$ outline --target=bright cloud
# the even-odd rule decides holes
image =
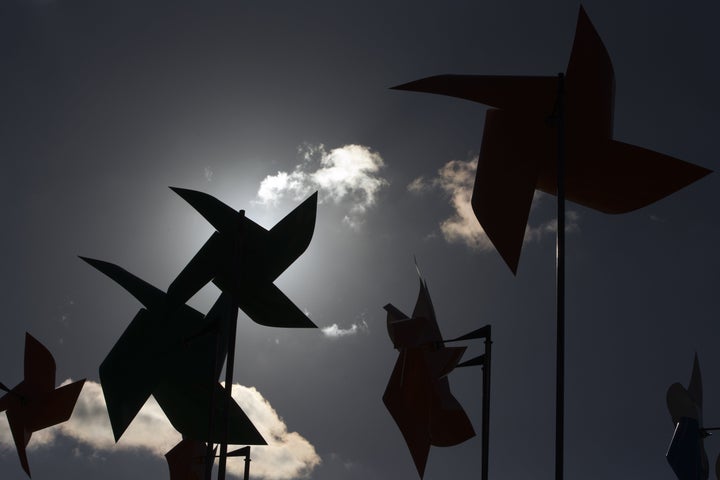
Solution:
[[[448,196],[454,211],[452,215],[440,223],[440,229],[446,241],[450,243],[462,243],[475,250],[488,250],[493,248],[492,244],[477,220],[471,206],[471,201],[477,165],[477,158],[468,161],[452,160],[445,164],[438,172],[438,176],[431,181],[427,181],[422,177],[415,178],[407,187],[408,191],[418,194],[423,193],[433,188],[439,188]],[[525,233],[524,242],[538,241],[545,236],[557,232],[557,221],[553,219],[534,227],[529,225]],[[574,211],[566,211],[566,232],[579,232],[579,214]],[[538,196],[536,191],[535,201]]]
[[[382,157],[365,146],[359,145],[348,145],[327,151],[323,144],[315,145],[305,144],[298,148],[303,162],[295,167],[292,172],[279,171],[276,175],[267,176],[261,183],[257,195],[261,204],[272,204],[285,197],[297,201],[302,199],[315,190],[320,190],[320,201],[331,201],[335,203],[348,205],[348,209],[343,221],[352,227],[357,229],[362,223],[365,214],[376,202],[376,197],[381,188],[389,183],[377,174],[384,165]]]
[[[367,322],[363,320],[358,323],[354,323],[348,328],[344,329],[335,324],[322,328],[321,331],[324,335],[328,337],[335,338],[347,336],[356,334],[359,332],[367,332],[369,329]]]
[[[95,382],[88,381],[83,388],[71,418],[65,423],[34,433],[28,446],[29,450],[51,446],[58,435],[71,438],[98,451],[143,449],[161,458],[182,438],[173,428],[152,396],[138,414],[117,444],[114,441],[101,386]],[[266,440],[269,446],[253,446],[251,452],[253,477],[269,480],[286,480],[307,476],[321,461],[312,444],[296,432],[289,432],[283,420],[272,407],[255,388],[234,384],[233,397],[245,412]],[[3,414],[0,418],[0,450],[15,449],[6,418]],[[228,462],[228,473],[242,478],[244,470],[244,461],[230,458]]]

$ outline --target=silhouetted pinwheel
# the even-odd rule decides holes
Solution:
[[[237,318],[237,308],[243,310],[250,319],[264,326],[298,328],[316,328],[315,324],[289,299],[272,282],[307,249],[313,234],[316,216],[317,191],[268,231],[246,217],[244,210],[236,211],[208,194],[192,190],[170,187],[179,195],[194,207],[216,230],[199,251],[168,288],[168,297],[173,305],[183,304],[211,280],[225,294],[229,296],[234,304],[232,317]],[[232,385],[236,324],[231,320],[225,384]],[[218,478],[224,480],[227,450],[227,442],[221,442]]]
[[[704,428],[703,423],[703,397],[701,373],[698,358],[696,353],[694,360],[691,376],[687,389],[679,383],[672,384],[668,389],[666,398],[669,412],[675,428],[671,442],[666,455],[667,460],[679,480],[706,480],[709,475],[709,468],[707,455],[704,446],[704,438],[710,435],[709,431],[719,428]],[[715,466],[720,465],[720,455]],[[720,470],[717,474],[720,480]]]
[[[216,457],[217,446],[210,451],[210,455],[207,454],[207,443],[184,438],[178,444],[165,455],[170,471],[170,480],[203,480],[209,477],[209,472],[212,468],[212,463],[207,461]],[[246,446],[227,453],[227,457],[234,457],[245,456],[244,480],[249,480],[250,446]]]
[[[33,432],[64,422],[70,418],[85,380],[74,382],[56,389],[55,381],[56,365],[52,354],[37,340],[26,332],[24,364],[24,380],[10,390],[1,383],[0,388],[7,392],[0,400],[0,413],[5,410],[21,465],[30,478],[30,471],[26,451]]]
[[[568,200],[605,213],[625,213],[655,202],[708,174],[709,170],[651,150],[617,141],[612,139],[615,83],[612,64],[607,51],[582,6],[578,18],[574,42],[565,78],[562,105],[558,105],[561,76],[545,76],[437,75],[394,87],[394,89],[440,94],[466,99],[493,107],[487,111],[471,206],[485,232],[511,270],[516,273],[534,189],[555,195],[558,191],[558,142],[555,127],[547,118],[564,114],[565,194]]]
[[[170,480],[204,480],[207,478],[208,470],[212,468],[212,464],[208,462],[208,458],[214,458],[216,448],[211,450],[211,455],[207,456],[207,443],[183,437],[183,439],[165,455],[168,465],[170,473]]]
[[[459,444],[475,435],[474,429],[463,408],[451,393],[447,376],[456,367],[482,364],[479,357],[460,364],[460,360],[467,347],[445,347],[436,319],[426,282],[420,276],[420,290],[411,319],[391,304],[386,305],[388,332],[395,348],[399,350],[399,355],[384,394],[383,401],[401,431],[419,474],[423,477],[430,446],[450,446]],[[453,340],[480,338],[489,333],[489,326]]]
[[[220,421],[210,422],[207,418],[224,418],[226,391],[217,381],[226,355],[230,319],[227,314],[230,298],[222,294],[206,316],[186,305],[169,309],[165,293],[116,265],[107,262],[81,257],[85,261],[118,283],[142,303],[144,307],[137,314],[100,366],[100,378],[115,439],[119,439],[150,395],[153,395],[175,429],[187,437],[220,444],[225,433]],[[239,406],[232,400],[229,405],[228,439],[230,443],[264,445],[265,441]]]
[[[557,196],[558,206],[556,262],[557,270],[556,459],[556,480],[563,479],[564,411],[564,368],[565,198],[585,206],[607,213],[624,213],[646,206],[709,174],[709,170],[651,150],[613,140],[614,72],[608,52],[582,7],[579,12],[575,37],[566,74],[544,76],[439,75],[400,85],[396,89],[441,94],[470,100],[493,107],[487,113],[471,204],[478,221],[512,272],[516,273],[531,204],[535,188]]]
[[[170,187],[197,210],[216,230],[195,256],[172,283],[168,289],[169,297],[178,304],[184,303],[206,284],[211,281],[222,291],[232,296],[233,301],[255,322],[265,326],[299,328],[316,328],[315,324],[273,284],[274,280],[292,264],[308,247],[314,231],[317,203],[317,191],[268,231],[245,216],[243,211],[236,211],[208,194],[191,190]]]

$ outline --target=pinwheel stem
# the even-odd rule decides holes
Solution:
[[[248,449],[248,453],[245,457],[244,476],[244,480],[249,480],[249,476],[250,464],[251,461],[249,451],[249,446]]]
[[[220,446],[220,455],[218,471],[218,480],[225,480],[227,456],[229,419],[229,412],[232,401],[231,392],[232,388],[235,350],[238,310],[239,306],[234,302],[228,302],[228,308],[233,309],[229,314],[229,322],[228,349],[226,365],[226,375],[225,388],[227,392],[223,423],[223,441]],[[238,232],[240,233],[237,237],[234,253],[233,266],[240,269],[240,257],[242,237],[242,232]],[[239,213],[241,217],[238,220],[238,229],[242,229],[244,211],[240,210]]]
[[[491,326],[488,325],[484,343],[485,349],[483,368],[483,395],[482,428],[482,480],[488,480],[489,462],[489,432],[490,410],[490,391],[491,359]]]
[[[564,355],[565,333],[565,302],[564,298],[565,290],[565,159],[564,104],[564,74],[559,72],[558,77],[557,118],[557,140],[558,144],[557,157],[557,228],[556,251],[556,302],[557,324],[556,359],[556,447],[555,458],[556,480],[563,480],[564,448]]]

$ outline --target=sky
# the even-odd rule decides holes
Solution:
[[[566,69],[580,3],[568,0],[501,0],[417,2],[126,0],[4,0],[0,6],[0,206],[5,226],[1,241],[3,324],[0,340],[0,381],[11,387],[22,380],[24,333],[29,332],[49,348],[57,361],[57,383],[88,378],[72,419],[64,425],[34,434],[28,452],[33,478],[169,479],[164,454],[179,438],[151,400],[118,444],[113,443],[98,381],[98,367],[141,305],[125,291],[76,257],[82,255],[115,263],[164,290],[210,235],[213,229],[168,186],[206,191],[269,229],[316,189],[320,200],[314,237],[307,251],[275,282],[320,327],[316,330],[272,329],[239,316],[234,395],[272,446],[253,449],[252,479],[410,479],[418,477],[403,439],[381,399],[397,356],[388,337],[383,306],[389,303],[410,314],[419,290],[413,255],[428,283],[441,331],[450,338],[491,323],[493,330],[490,473],[492,479],[550,479],[554,474],[555,272],[554,197],[536,194],[517,276],[513,276],[476,224],[468,203],[487,107],[453,98],[390,90],[392,86],[439,73],[553,75]],[[611,216],[568,203],[565,478],[602,479],[675,478],[664,458],[673,430],[664,395],[672,382],[688,383],[695,351],[703,370],[706,426],[720,426],[720,252],[720,176],[713,174],[665,199],[630,214]],[[589,0],[583,4],[613,59],[616,81],[614,138],[716,170],[720,73],[717,60],[719,3],[708,0]],[[479,479],[481,440],[477,437],[455,447],[431,449],[424,478]],[[449,375],[451,387],[479,433],[481,426],[481,370],[461,369]],[[0,414],[0,477],[10,480],[26,479]],[[209,285],[189,302],[206,313],[220,293]],[[705,440],[712,465],[720,450],[720,439]],[[468,348],[467,358],[483,352],[481,342]]]

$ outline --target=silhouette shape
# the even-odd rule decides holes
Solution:
[[[79,257],[118,283],[142,303],[144,307],[137,314],[100,366],[100,378],[115,439],[117,442],[149,396],[153,395],[175,429],[188,438],[219,443],[225,430],[219,421],[209,422],[208,415],[216,419],[224,418],[226,391],[217,381],[227,352],[227,336],[232,312],[236,312],[228,295],[222,294],[206,316],[184,304],[179,307],[169,304],[165,293],[114,264],[84,257]],[[265,441],[236,402],[232,400],[229,407],[228,440],[231,444],[266,445]]]
[[[420,289],[412,317],[408,317],[391,304],[386,304],[388,333],[395,348],[399,350],[399,355],[384,394],[383,401],[399,428],[409,449],[420,477],[423,477],[430,446],[450,446],[458,444],[474,436],[475,432],[466,413],[450,391],[447,376],[457,365],[467,347],[445,347],[440,332],[426,283],[420,276]]]
[[[704,447],[704,440],[709,434],[708,430],[716,430],[703,427],[703,401],[701,373],[697,353],[694,358],[693,367],[687,390],[679,383],[672,384],[668,389],[666,397],[668,409],[675,428],[673,436],[666,455],[667,460],[679,480],[706,480],[709,475],[708,459]],[[716,467],[720,464],[720,455]]]
[[[438,75],[393,87],[395,89],[441,94],[470,100],[493,107],[487,112],[471,204],[478,221],[512,272],[516,274],[534,189],[557,195],[557,132],[548,118],[555,111],[560,79],[556,76]],[[573,46],[564,82],[565,126],[565,194],[567,199],[593,209],[612,214],[625,213],[651,204],[707,175],[709,170],[663,154],[612,139],[614,100],[614,74],[610,57],[585,11],[581,6]]]
[[[208,447],[205,442],[201,442],[184,437],[178,444],[165,455],[170,471],[170,480],[205,480],[208,466],[207,458],[216,458],[217,445],[208,453]],[[250,450],[250,446],[246,446],[227,453],[227,457],[234,457],[245,456],[244,480],[248,480],[249,476]]]
[[[0,385],[7,393],[0,399],[0,412],[5,411],[22,468],[31,477],[26,451],[27,447],[33,432],[67,421],[71,415],[85,381],[84,379],[55,389],[56,365],[52,354],[37,340],[26,332],[24,363],[24,380],[11,389],[7,389],[4,385]]]
[[[206,443],[190,439],[185,437],[165,455],[168,465],[170,473],[170,480],[205,480],[207,467],[207,447]],[[214,460],[214,452],[212,457]]]
[[[183,304],[211,280],[222,291],[230,295],[237,306],[255,322],[266,326],[300,328],[317,328],[315,324],[289,299],[273,284],[274,280],[306,250],[312,237],[316,218],[317,191],[284,218],[269,231],[247,218],[242,211],[238,212],[208,194],[191,190],[170,187],[197,210],[217,230],[172,283],[168,289],[168,295],[174,303]]]

